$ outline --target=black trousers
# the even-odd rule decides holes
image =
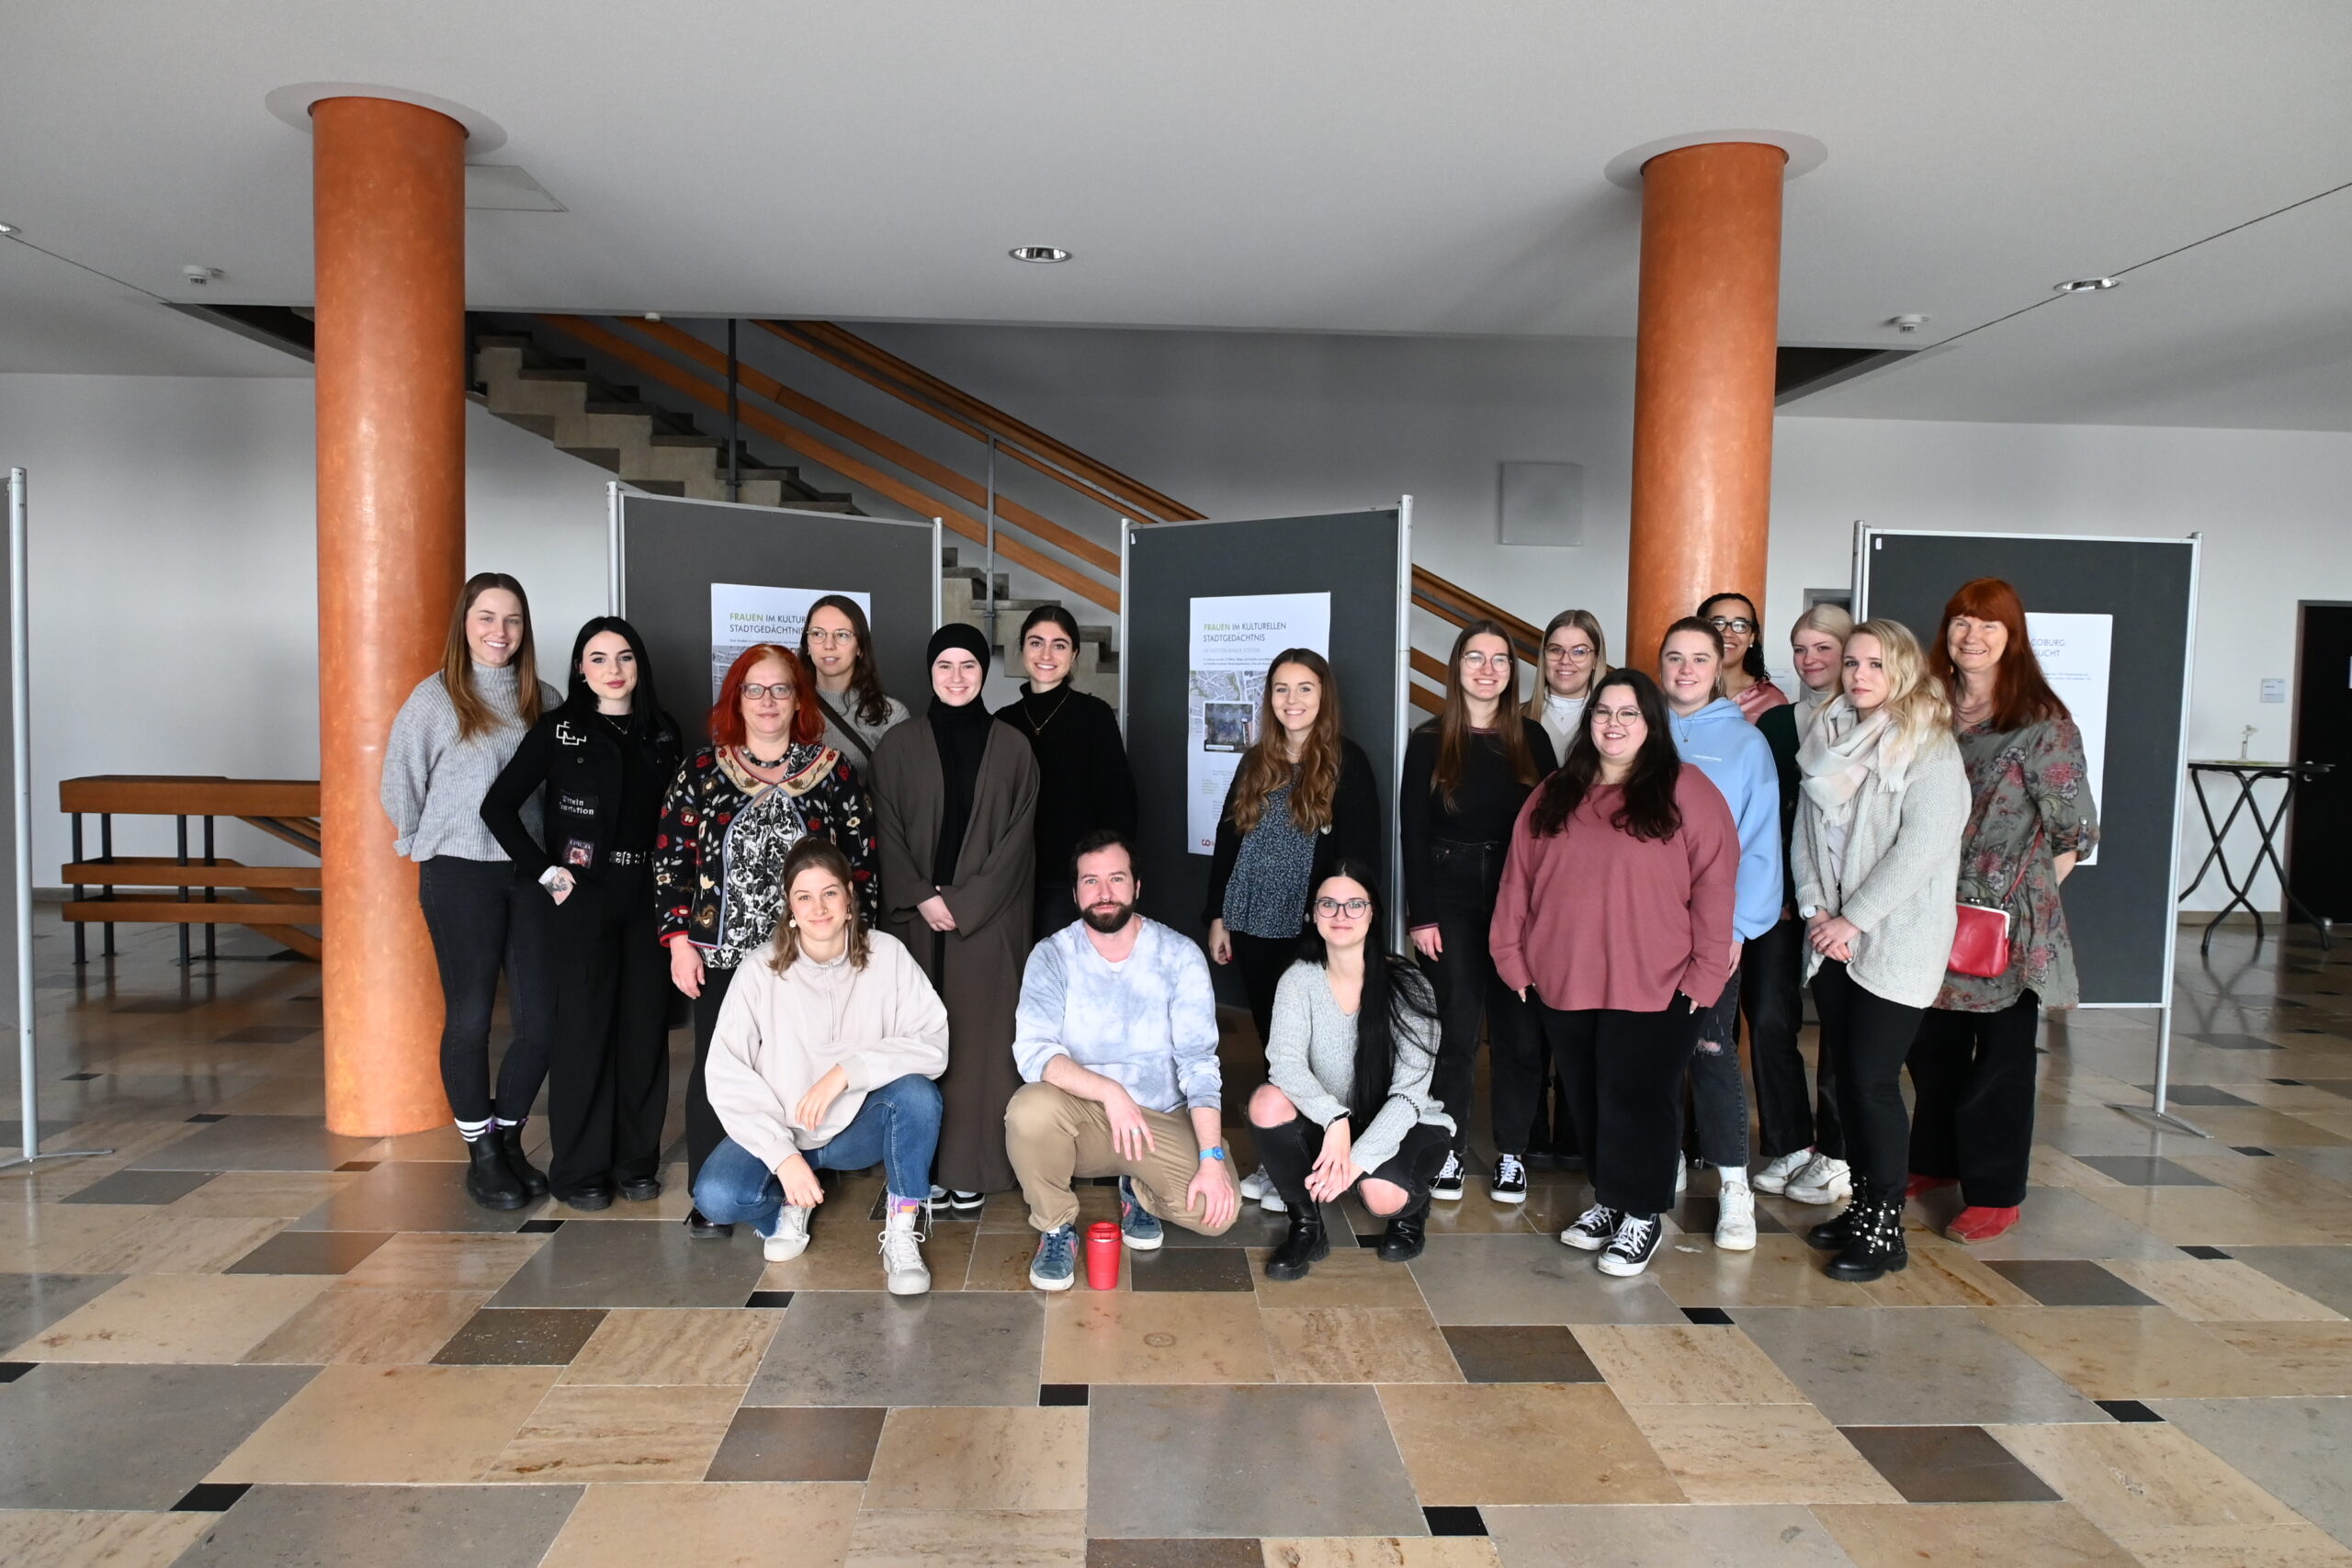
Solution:
[[[657,924],[648,869],[607,866],[594,883],[582,882],[550,915],[555,984],[549,1071],[550,1189],[560,1198],[594,1182],[653,1177],[657,1172],[670,1082],[665,1028],[670,987],[665,951],[655,942]]]
[[[1325,1143],[1325,1129],[1302,1115],[1275,1126],[1252,1128],[1261,1163],[1294,1214],[1311,1214],[1318,1212],[1306,1190],[1306,1179]],[[1405,1189],[1410,1196],[1399,1214],[1414,1214],[1428,1204],[1430,1185],[1450,1151],[1451,1139],[1445,1129],[1430,1123],[1417,1123],[1404,1137],[1396,1153],[1361,1179],[1377,1179]]]
[[[1767,1161],[1810,1147],[1834,1158],[1846,1158],[1844,1134],[1836,1105],[1836,1060],[1825,1039],[1818,1046],[1815,1087],[1809,1091],[1800,1046],[1805,922],[1789,918],[1746,944],[1741,969],[1742,1006],[1747,1015],[1762,1158]]]
[[[1274,998],[1281,978],[1295,960],[1304,932],[1285,938],[1263,938],[1227,930],[1235,967],[1238,969],[1249,1006],[1261,1045],[1269,1037]]]
[[[1440,841],[1432,843],[1432,898],[1442,950],[1431,964],[1441,1024],[1441,1040],[1431,1087],[1454,1122],[1453,1150],[1466,1151],[1481,1021],[1490,1044],[1490,1116],[1496,1152],[1524,1156],[1544,1089],[1544,1046],[1532,1007],[1502,983],[1492,962],[1488,934],[1508,846]]]
[[[1928,1009],[1909,1061],[1917,1109],[1910,1139],[1910,1169],[1923,1175],[1959,1179],[1967,1205],[2012,1208],[2022,1203],[2027,1189],[2036,1107],[2037,1039],[2040,1024],[2038,994],[2029,989],[2010,1007],[1990,1014]]]
[[[1674,1177],[1680,1157],[1680,1089],[1697,1043],[1697,1021],[1689,999],[1678,994],[1664,1010],[1654,1012],[1606,1010],[1563,1010],[1538,1005],[1542,1030],[1557,1063],[1565,1094],[1598,1202],[1640,1216],[1655,1216],[1674,1206]]]
[[[1879,1197],[1899,1196],[1905,1186],[1909,1125],[1899,1082],[1906,1058],[1911,1057],[1924,1010],[1887,1000],[1852,981],[1844,962],[1826,959],[1812,983],[1826,1051],[1834,1051],[1838,1066],[1837,1080],[1849,1162],[1856,1178],[1866,1179]]]
[[[496,1111],[517,1122],[527,1116],[548,1077],[549,987],[548,918],[553,907],[547,892],[511,862],[482,862],[436,855],[420,865],[419,898],[434,947],[446,1005],[440,1053],[443,1083],[455,1117],[461,1122],[484,1122]],[[489,1065],[489,1038],[501,969],[508,985],[511,1036],[500,1066],[493,1104]]]
[[[713,967],[706,964],[702,990],[693,1002],[694,1050],[684,1104],[684,1128],[687,1144],[689,1190],[706,1162],[727,1134],[707,1098],[707,1062],[718,1019],[736,971]],[[748,957],[748,962],[766,962],[764,943]]]

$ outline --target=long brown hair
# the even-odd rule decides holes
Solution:
[[[530,609],[526,593],[517,579],[504,573],[486,572],[472,575],[462,587],[451,618],[440,675],[458,723],[458,738],[461,741],[493,729],[500,721],[487,702],[474,690],[471,680],[473,658],[467,634],[467,620],[476,601],[486,592],[498,588],[514,595],[523,613],[521,639],[508,664],[515,671],[517,714],[526,728],[535,724],[541,713],[541,691],[537,672]]]
[[[1257,739],[1241,761],[1233,795],[1231,818],[1238,831],[1246,836],[1257,828],[1269,794],[1293,779],[1293,762],[1286,755],[1284,732],[1273,711],[1272,691],[1276,673],[1284,664],[1300,666],[1315,677],[1320,687],[1320,705],[1298,760],[1288,807],[1293,823],[1304,833],[1318,833],[1330,825],[1340,767],[1342,737],[1339,691],[1328,660],[1312,649],[1293,647],[1277,654],[1270,663],[1257,718]]]
[[[1473,729],[1469,714],[1469,703],[1461,676],[1462,662],[1472,637],[1489,635],[1501,640],[1509,666],[1508,679],[1497,701],[1494,722],[1512,779],[1523,785],[1532,785],[1540,775],[1526,738],[1519,693],[1517,656],[1507,629],[1491,618],[1466,622],[1457,637],[1449,659],[1444,706],[1435,722],[1439,743],[1430,784],[1449,812],[1455,809],[1455,794],[1465,770]]]
[[[799,652],[805,667],[811,671],[808,704],[813,707],[817,702],[812,662],[808,657],[807,622],[820,609],[831,608],[842,613],[852,627],[857,644],[847,689],[855,722],[867,726],[880,725],[888,716],[888,705],[872,650],[870,626],[865,613],[854,598],[830,592],[812,602],[804,623]]]
[[[779,975],[788,971],[799,954],[797,929],[789,910],[790,889],[798,874],[813,868],[836,877],[846,897],[847,953],[853,970],[865,968],[870,953],[869,934],[864,923],[852,870],[845,853],[831,840],[811,836],[801,839],[787,852],[778,879],[785,901],[769,944],[771,968]]]
[[[1944,683],[1955,713],[1964,694],[1961,675],[1951,658],[1949,643],[1951,622],[1960,616],[2002,624],[2007,638],[1996,669],[1988,723],[1994,731],[2012,731],[2035,723],[2071,716],[2064,704],[2049,686],[2030,641],[2021,600],[2014,587],[2002,579],[1985,577],[1964,583],[1945,605],[1933,646],[1928,651],[1928,670]]]
[[[1592,689],[1582,724],[1572,739],[1564,763],[1538,789],[1535,807],[1527,818],[1528,831],[1535,839],[1556,836],[1600,781],[1602,760],[1591,735],[1602,691],[1620,686],[1633,693],[1647,732],[1623,787],[1620,803],[1609,820],[1611,828],[1636,838],[1665,841],[1678,835],[1683,823],[1676,792],[1682,765],[1669,727],[1670,710],[1657,683],[1636,669],[1616,669]]]
[[[1610,671],[1606,635],[1597,616],[1587,609],[1572,608],[1556,614],[1546,626],[1538,646],[1538,684],[1544,694],[1550,694],[1547,668],[1543,653],[1554,633],[1565,628],[1573,628],[1583,633],[1591,643],[1594,650],[1593,666],[1588,676],[1584,695],[1587,700],[1598,692],[1600,680]]]

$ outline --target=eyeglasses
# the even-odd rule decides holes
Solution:
[[[1742,635],[1752,635],[1757,629],[1755,623],[1746,618],[1712,617],[1709,624],[1719,632],[1734,632]]]
[[[747,699],[756,702],[771,697],[780,702],[788,702],[794,699],[795,686],[786,682],[779,682],[768,685],[748,683],[741,689]]]
[[[1317,897],[1313,904],[1317,913],[1327,918],[1343,915],[1351,919],[1363,917],[1369,912],[1371,905],[1368,899],[1355,898],[1342,902],[1328,897]]]
[[[1548,660],[1562,662],[1581,662],[1594,658],[1594,649],[1583,646],[1563,647],[1555,645],[1545,648],[1544,653]]]
[[[1507,667],[1513,661],[1510,654],[1489,654],[1476,650],[1464,653],[1460,661],[1464,668]]]

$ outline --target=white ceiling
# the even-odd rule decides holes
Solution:
[[[0,119],[0,214],[40,245],[159,296],[187,299],[182,264],[222,267],[210,299],[294,304],[309,300],[309,142],[263,107],[271,89],[303,81],[377,82],[469,105],[509,136],[485,161],[524,166],[567,210],[471,215],[469,296],[476,307],[1419,333],[1624,336],[1634,330],[1638,197],[1605,179],[1609,159],[1644,141],[1724,126],[1777,127],[1826,143],[1827,163],[1788,186],[1781,337],[1790,343],[1930,345],[2040,301],[2058,278],[2120,271],[2352,179],[2352,6],[2338,0],[1822,0],[1767,6],[1749,0],[1489,0],[1426,6],[1397,0],[1190,0],[1180,6],[891,4],[409,0],[399,7],[253,0],[171,8],[139,0],[15,8]],[[2342,265],[2351,192],[2131,275],[2120,290],[2053,304],[1793,407],[1804,412],[2352,429],[2352,267]],[[263,351],[120,297],[0,246],[0,367],[261,372]],[[1003,252],[1026,242],[1069,247],[1068,265],[1023,266]],[[1932,317],[1915,338],[1884,324],[1906,310]]]

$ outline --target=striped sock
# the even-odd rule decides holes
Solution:
[[[494,1118],[498,1126],[503,1129],[512,1129],[518,1128],[524,1124],[524,1119],[510,1119],[503,1117]]]
[[[478,1140],[491,1128],[494,1118],[470,1122],[459,1119],[455,1123],[464,1140],[469,1144]]]

